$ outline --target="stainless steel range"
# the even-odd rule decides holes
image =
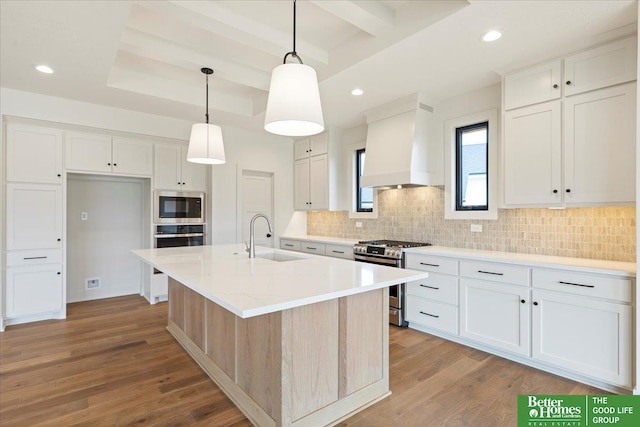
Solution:
[[[354,245],[354,260],[364,262],[400,268],[405,268],[405,256],[404,249],[415,247],[430,246],[430,243],[409,242],[389,240],[374,240],[370,241],[361,241]],[[407,326],[404,315],[405,305],[405,283],[390,286],[389,291],[389,323],[399,326]]]

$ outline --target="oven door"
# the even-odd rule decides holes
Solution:
[[[204,237],[202,233],[192,233],[190,234],[173,234],[175,235],[167,234],[155,235],[155,247],[158,248],[181,247],[184,246],[202,246],[204,242]]]
[[[362,262],[399,268],[401,267],[401,260],[375,256],[370,254],[354,254],[354,261]],[[389,306],[399,309],[403,309],[403,284],[398,284],[389,287]]]
[[[205,219],[204,202],[204,193],[190,192],[175,192],[161,191],[155,192],[154,203],[154,219],[156,224],[164,224],[187,223],[199,224],[204,223]]]

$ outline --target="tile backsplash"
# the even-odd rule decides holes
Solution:
[[[558,210],[541,208],[499,209],[498,220],[444,220],[444,187],[416,187],[415,188],[384,190],[378,194],[378,218],[374,220],[349,219],[348,212],[309,212],[307,218],[307,234],[315,235],[362,239],[392,239],[429,242],[435,245],[466,248],[632,262],[636,262],[636,208],[627,206],[615,207],[572,208]],[[470,232],[470,224],[482,224],[482,233]],[[364,223],[362,228],[355,228],[356,221]]]

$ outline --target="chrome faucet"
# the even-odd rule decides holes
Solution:
[[[249,254],[249,258],[255,258],[255,250],[254,227],[254,223],[256,219],[261,217],[265,219],[267,223],[269,231],[269,234],[267,234],[267,237],[271,237],[271,233],[273,233],[271,223],[268,217],[265,214],[259,213],[254,215],[250,221],[250,235],[249,246],[246,250]]]

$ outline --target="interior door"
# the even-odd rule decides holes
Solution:
[[[243,170],[242,174],[240,194],[241,200],[241,223],[239,229],[242,230],[241,237],[241,241],[248,242],[250,237],[250,222],[252,217],[256,214],[261,213],[268,216],[274,226],[273,205],[273,173],[269,172],[261,172],[257,171]],[[267,237],[268,231],[267,222],[263,219],[257,219],[254,224],[254,236],[256,245],[273,247],[273,237]]]

